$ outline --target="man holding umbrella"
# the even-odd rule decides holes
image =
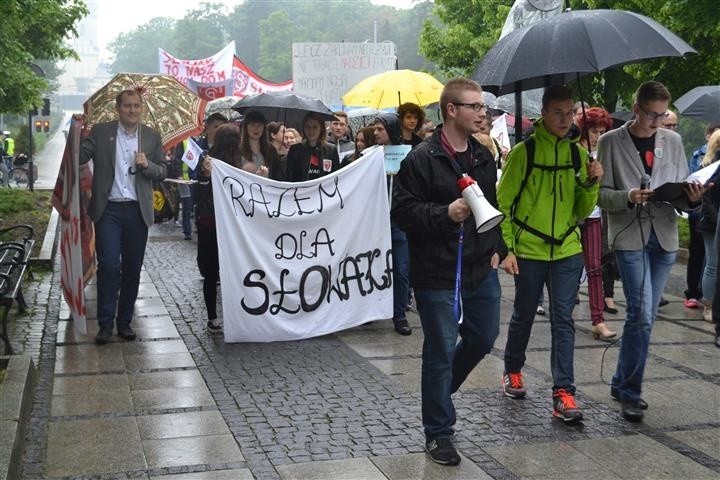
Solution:
[[[506,251],[498,227],[479,234],[470,207],[461,196],[457,180],[466,173],[475,180],[490,204],[495,204],[495,186],[497,173],[492,153],[471,136],[482,128],[483,117],[486,113],[480,86],[471,80],[459,78],[448,81],[440,96],[440,110],[445,123],[437,128],[431,138],[421,143],[410,152],[401,164],[394,186],[391,214],[393,222],[406,232],[409,243],[411,279],[424,334],[422,361],[422,418],[426,440],[426,451],[434,462],[445,465],[458,465],[460,457],[453,443],[453,437],[456,414],[451,395],[458,390],[468,375],[492,348],[499,331],[500,291],[497,268]]]
[[[92,196],[88,210],[89,217],[94,221],[98,264],[97,275],[97,319],[100,327],[94,342],[100,345],[108,343],[111,339],[115,315],[117,310],[117,334],[123,339],[133,341],[136,335],[130,325],[137,296],[149,227],[154,222],[152,180],[161,180],[166,177],[166,168],[160,136],[156,131],[140,123],[144,103],[136,90],[123,90],[117,95],[115,103],[118,120],[94,125],[88,136],[81,141],[80,163],[94,162]]]

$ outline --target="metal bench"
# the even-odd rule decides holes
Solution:
[[[22,291],[22,282],[28,269],[28,260],[35,242],[33,228],[29,225],[19,225],[0,229],[0,239],[6,237],[17,238],[13,240],[0,241],[0,316],[1,326],[0,337],[5,345],[5,355],[14,354],[9,338],[7,327],[7,318],[14,301],[18,304],[19,312],[23,313],[28,309]]]

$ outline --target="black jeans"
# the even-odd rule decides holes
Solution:
[[[703,298],[701,284],[704,267],[705,255],[704,241],[701,233],[696,230],[698,219],[695,215],[689,215],[689,224],[690,242],[688,250],[689,255],[686,274],[687,288],[684,293],[686,298],[693,298],[699,300]]]
[[[215,228],[205,226],[198,224],[197,241],[198,250],[197,259],[198,267],[200,272],[203,277],[203,292],[205,304],[208,314],[208,319],[217,319],[217,282],[219,279],[219,267],[217,237],[217,232]]]

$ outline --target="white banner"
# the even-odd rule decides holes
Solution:
[[[225,342],[265,342],[304,339],[343,330],[369,321],[392,318],[392,269],[389,211],[383,164],[383,149],[378,147],[366,152],[362,159],[339,171],[316,180],[294,183],[273,181],[232,167],[218,159],[213,159],[212,180],[217,229]]]
[[[211,57],[194,60],[184,60],[176,58],[161,48],[158,48],[159,73],[172,75],[174,77],[184,85],[188,85],[188,80],[193,80],[201,84],[211,84],[231,80],[233,77],[233,63],[235,52],[235,42],[231,41],[227,46]]]
[[[396,69],[396,48],[392,42],[372,43],[359,43],[346,42],[342,43],[292,43],[293,91],[321,100],[333,109],[338,110],[342,108],[342,96],[356,84],[369,76]]]

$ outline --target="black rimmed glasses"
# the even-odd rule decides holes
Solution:
[[[449,102],[454,105],[459,106],[463,106],[471,109],[475,112],[479,112],[485,110],[486,108],[486,104],[480,103],[469,103]]]
[[[658,113],[653,111],[647,111],[643,106],[638,103],[637,104],[638,108],[648,117],[648,119],[652,121],[661,120],[667,119],[670,113],[669,111],[666,111],[662,113]]]

